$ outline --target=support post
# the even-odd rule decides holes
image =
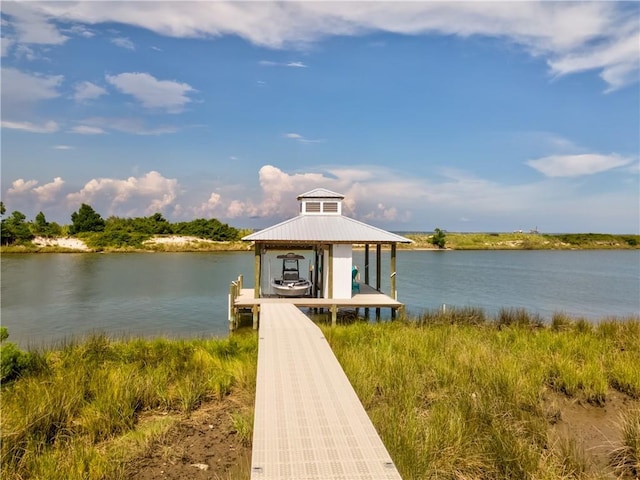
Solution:
[[[260,298],[260,290],[261,268],[261,255],[259,243],[255,243],[254,250],[254,298]]]
[[[369,285],[369,262],[370,246],[369,244],[365,244],[364,259],[364,278],[365,284]]]
[[[254,330],[258,330],[259,318],[259,304],[258,306],[257,304],[252,306],[253,322],[253,328]]]
[[[332,326],[336,326],[337,324],[337,305],[333,304],[332,306],[331,304],[331,314]]]
[[[392,299],[397,300],[396,275],[396,244],[392,242],[391,246],[390,259],[390,295]]]
[[[376,244],[376,290],[380,291],[381,287],[381,244]]]
[[[329,245],[329,249],[328,272],[328,298],[333,299],[333,274],[334,276],[333,267],[333,245]]]
[[[229,290],[228,303],[229,301],[229,312],[228,316],[229,322],[229,330],[234,331],[236,327],[236,314],[235,301],[237,294],[237,287],[236,282],[231,282]]]

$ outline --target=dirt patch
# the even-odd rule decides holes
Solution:
[[[607,478],[616,478],[610,463],[612,452],[621,445],[622,438],[621,429],[621,414],[632,408],[640,408],[640,401],[631,398],[624,394],[614,391],[608,391],[604,405],[600,406],[594,405],[578,399],[574,399],[558,394],[552,394],[547,397],[547,406],[552,421],[551,434],[561,441],[568,441],[575,445],[588,464],[589,470],[603,475]]]
[[[129,464],[128,478],[139,480],[165,479],[172,480],[220,480],[250,478],[251,447],[237,427],[234,416],[243,415],[248,419],[253,408],[253,402],[251,398],[232,395],[222,401],[212,401],[204,404],[188,418],[183,419],[160,441],[153,446],[149,454]],[[621,444],[620,415],[627,410],[640,407],[640,402],[618,392],[610,391],[603,406],[596,406],[580,400],[553,393],[547,395],[545,402],[550,421],[551,437],[563,442],[574,444],[586,462],[586,469],[600,478],[617,478],[609,464],[612,452]]]
[[[248,478],[250,469],[251,448],[238,432],[232,416],[247,411],[247,405],[241,405],[232,397],[221,401],[213,401],[205,403],[188,417],[179,422],[163,439],[155,444],[147,456],[135,460],[128,467],[128,478],[139,480],[163,479],[182,480],[180,479],[209,480]]]

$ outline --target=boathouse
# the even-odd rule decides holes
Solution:
[[[298,216],[242,238],[255,244],[254,289],[244,289],[242,276],[230,285],[230,329],[235,328],[238,311],[251,309],[256,329],[260,321],[251,468],[251,480],[336,480],[348,478],[355,480],[374,479],[401,480],[400,474],[319,327],[300,311],[299,306],[330,310],[335,325],[338,307],[371,308],[389,307],[393,313],[403,305],[396,300],[396,245],[412,241],[342,215],[344,196],[324,189],[316,189],[298,196],[300,204]],[[274,295],[270,288],[274,272],[267,266],[273,256],[282,258],[281,280],[295,269],[295,279],[300,280],[299,259],[310,257],[305,274],[310,282],[300,295]],[[380,292],[381,249],[385,244],[390,246],[390,297]],[[353,269],[353,245],[365,245],[364,283],[358,282]],[[376,250],[376,288],[369,285],[369,249],[372,244]],[[287,268],[287,261],[295,262],[293,270]]]
[[[361,222],[343,215],[344,195],[322,188],[317,188],[298,196],[299,214],[295,217],[246,236],[242,240],[254,243],[254,285],[251,297],[238,283],[230,296],[230,321],[233,314],[231,310],[256,305],[254,312],[254,326],[259,305],[276,296],[270,288],[271,281],[277,271],[271,264],[275,254],[291,252],[309,252],[308,264],[304,273],[311,283],[310,291],[301,298],[287,300],[299,306],[331,309],[334,323],[336,310],[341,307],[390,307],[394,316],[396,310],[404,306],[397,301],[397,278],[396,265],[397,243],[412,243],[410,239]],[[387,296],[381,292],[382,248],[390,248],[389,259],[390,291]],[[364,264],[356,276],[354,272],[353,251],[355,245],[364,249]],[[369,284],[375,272],[375,285]],[[375,248],[375,259],[371,251]]]

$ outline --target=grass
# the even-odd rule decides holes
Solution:
[[[538,317],[521,310],[504,310],[492,319],[478,308],[427,311],[418,319],[373,324],[358,322],[336,327],[322,326],[324,332],[404,479],[464,479],[468,478],[517,479],[595,478],[588,456],[574,439],[553,437],[549,426],[559,415],[544,401],[554,394],[601,406],[613,389],[640,400],[640,376],[636,362],[640,355],[640,318],[606,319],[597,324],[556,314],[550,326],[541,324]],[[102,334],[41,353],[34,369],[14,381],[2,384],[2,454],[3,479],[126,479],[126,463],[142,455],[175,424],[179,416],[196,410],[204,399],[216,401],[237,390],[249,404],[255,389],[257,336],[237,334],[227,340],[147,340],[113,341]],[[640,454],[640,408],[630,408],[620,419],[622,436],[612,455],[612,466],[619,476],[637,477]],[[242,402],[230,416],[234,431],[246,446],[252,441],[252,412]],[[238,466],[239,478],[249,478],[249,463]]]
[[[403,477],[412,479],[443,478],[590,478],[588,459],[576,443],[568,439],[553,439],[549,433],[550,413],[545,406],[545,398],[552,392],[602,406],[611,388],[636,397],[640,379],[635,375],[640,351],[640,322],[636,319],[603,323],[587,330],[580,321],[562,323],[562,328],[541,326],[536,316],[520,312],[503,312],[494,319],[483,319],[480,312],[470,309],[465,314],[456,311],[427,313],[417,322],[397,322],[374,325],[362,323],[325,329],[325,333]],[[628,472],[638,453],[637,415],[626,421],[626,438],[618,463]]]
[[[170,418],[140,427],[139,418],[144,412],[190,413],[205,399],[220,399],[236,388],[253,390],[255,386],[255,360],[257,345],[254,335],[238,336],[225,340],[138,340],[115,342],[102,335],[96,335],[83,342],[66,344],[56,351],[41,352],[40,369],[2,386],[2,442],[1,453],[3,478],[82,479],[124,478],[124,464],[133,452],[142,453],[151,440],[164,432],[171,424]]]
[[[618,235],[589,233],[581,234],[541,234],[519,233],[446,233],[446,248],[457,250],[532,250],[551,249],[555,250],[582,249],[635,249],[640,248],[640,235]],[[434,248],[431,242],[431,234],[405,234],[406,237],[411,239],[416,243],[402,248]]]

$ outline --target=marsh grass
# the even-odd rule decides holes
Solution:
[[[90,479],[122,478],[124,459],[128,458],[127,451],[144,451],[150,439],[162,434],[168,423],[161,421],[151,428],[138,429],[140,414],[153,411],[187,414],[197,408],[205,398],[221,399],[234,388],[254,390],[257,343],[253,335],[239,336],[224,340],[150,340],[112,341],[104,335],[95,335],[82,342],[69,342],[58,350],[41,353],[44,368],[2,386],[2,439],[1,454],[3,478]]]
[[[610,387],[628,393],[640,386],[640,380],[633,375],[633,358],[637,361],[640,338],[637,334],[637,319],[605,323],[587,328],[579,322],[559,316],[554,326],[541,326],[537,317],[519,312],[504,312],[494,320],[470,308],[466,319],[461,311],[428,312],[414,322],[395,322],[375,325],[360,323],[335,328],[323,327],[325,334],[395,462],[403,478],[419,479],[434,478],[597,478],[588,455],[571,439],[551,438],[549,427],[554,415],[544,401],[551,391],[598,405],[603,405]],[[622,463],[628,465],[636,444],[627,440]],[[628,437],[637,441],[638,427],[627,420]]]
[[[605,404],[611,388],[640,399],[640,376],[636,362],[640,355],[640,322],[638,318],[606,319],[595,325],[557,313],[549,326],[540,326],[538,316],[508,309],[491,319],[479,308],[433,310],[416,319],[372,324],[357,321],[340,327],[321,326],[404,479],[467,478],[517,479],[596,478],[588,454],[573,439],[554,437],[548,426],[561,415],[549,405],[548,397],[559,394],[597,405]],[[39,367],[14,381],[2,385],[2,434],[1,456],[4,479],[125,479],[127,462],[148,452],[152,445],[160,443],[173,424],[207,400],[221,400],[233,390],[238,408],[230,414],[233,427],[244,444],[250,444],[253,424],[251,402],[255,391],[257,337],[251,333],[222,340],[138,340],[116,341],[97,334],[82,342],[70,341],[51,351],[36,352]],[[612,466],[619,475],[637,476],[640,444],[640,411],[630,410],[621,420],[622,440],[612,456]],[[228,478],[249,478],[250,462],[246,458]],[[172,458],[185,452],[167,450],[167,456]]]
[[[612,454],[611,462],[617,474],[621,476],[626,476],[632,478],[637,478],[640,474],[640,408],[636,408],[628,411],[623,414],[620,421],[623,434],[622,443]]]

